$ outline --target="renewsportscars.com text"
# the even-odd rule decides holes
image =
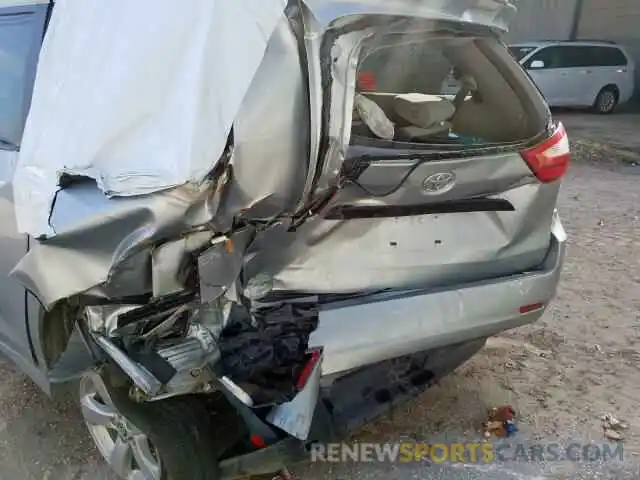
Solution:
[[[344,443],[313,444],[310,453],[312,462],[359,462],[404,463],[424,461],[459,463],[489,463],[514,461],[523,462],[555,462],[560,461],[583,462],[594,462],[624,459],[624,449],[622,444],[582,444],[578,443],[518,444],[466,443],[436,444],[402,442],[404,443],[361,443],[349,444]]]

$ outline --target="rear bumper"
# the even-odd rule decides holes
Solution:
[[[342,441],[364,425],[417,396],[473,356],[485,344],[485,338],[419,353],[379,363],[356,371],[337,380],[329,387],[322,389],[307,442],[288,437],[266,448],[220,462],[220,478],[229,480],[273,473],[287,466],[291,466],[312,459],[306,443],[315,443],[323,444]]]
[[[324,346],[323,375],[328,375],[357,369],[330,382],[323,388],[309,436],[310,442],[340,441],[352,432],[390,409],[422,392],[476,353],[484,344],[486,337],[506,329],[533,322],[543,314],[544,308],[521,314],[520,306],[538,303],[548,304],[555,294],[564,259],[566,235],[557,214],[552,229],[552,240],[548,254],[541,268],[533,272],[436,291],[418,291],[372,296],[367,303],[344,302],[329,305],[321,311],[319,326],[312,336],[311,344]],[[310,455],[305,443],[290,436],[271,446],[245,455],[224,460],[220,464],[220,478],[233,479],[277,471],[285,466],[309,460]]]
[[[566,234],[556,213],[552,226],[552,240],[548,254],[540,269],[536,271],[438,290],[384,293],[367,297],[366,301],[346,301],[328,305],[320,312],[319,325],[310,340],[311,346],[324,346],[323,375],[336,374],[392,358],[492,335],[504,330],[535,322],[555,295],[564,259]],[[541,308],[521,313],[521,306],[544,304]]]

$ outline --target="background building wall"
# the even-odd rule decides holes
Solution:
[[[578,34],[581,37],[592,38],[601,38],[614,40],[625,39],[640,38],[640,0],[583,0],[582,12],[580,16]]]
[[[510,42],[551,39],[565,40],[569,38],[573,23],[577,0],[518,0],[518,14],[510,26],[510,30],[506,38]],[[640,0],[635,1],[640,4]]]
[[[600,39],[611,40],[626,47],[636,61],[636,85],[640,86],[640,0],[583,0],[583,6],[579,21],[578,32],[578,38]],[[640,88],[636,88],[636,98],[640,93]]]

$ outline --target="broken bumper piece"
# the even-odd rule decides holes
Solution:
[[[314,443],[319,445],[343,441],[365,424],[370,422],[420,394],[474,355],[484,346],[485,339],[472,341],[417,353],[373,364],[338,379],[332,385],[323,387],[318,398],[308,436],[304,441],[290,437],[271,443],[265,447],[244,455],[220,461],[220,478],[225,480],[245,478],[252,475],[265,475],[310,460]]]
[[[101,349],[130,379],[133,385],[132,396],[136,401],[151,401],[183,394],[209,392],[215,389],[225,388],[243,403],[251,407],[276,406],[298,399],[312,377],[317,384],[320,373],[320,359],[316,353],[309,351],[309,337],[317,326],[317,310],[307,305],[282,305],[265,308],[253,312],[239,304],[229,302],[225,299],[202,305],[196,295],[183,291],[153,300],[146,305],[113,307],[95,306],[86,308],[86,325],[94,341]],[[303,436],[307,425],[294,429]],[[282,411],[275,422],[282,422]]]

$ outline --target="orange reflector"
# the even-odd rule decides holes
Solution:
[[[532,304],[526,305],[521,306],[519,310],[520,314],[525,314],[533,311],[538,310],[544,307],[544,303],[536,303]]]
[[[225,246],[228,253],[233,253],[234,248],[233,243],[229,238],[225,243]]]

